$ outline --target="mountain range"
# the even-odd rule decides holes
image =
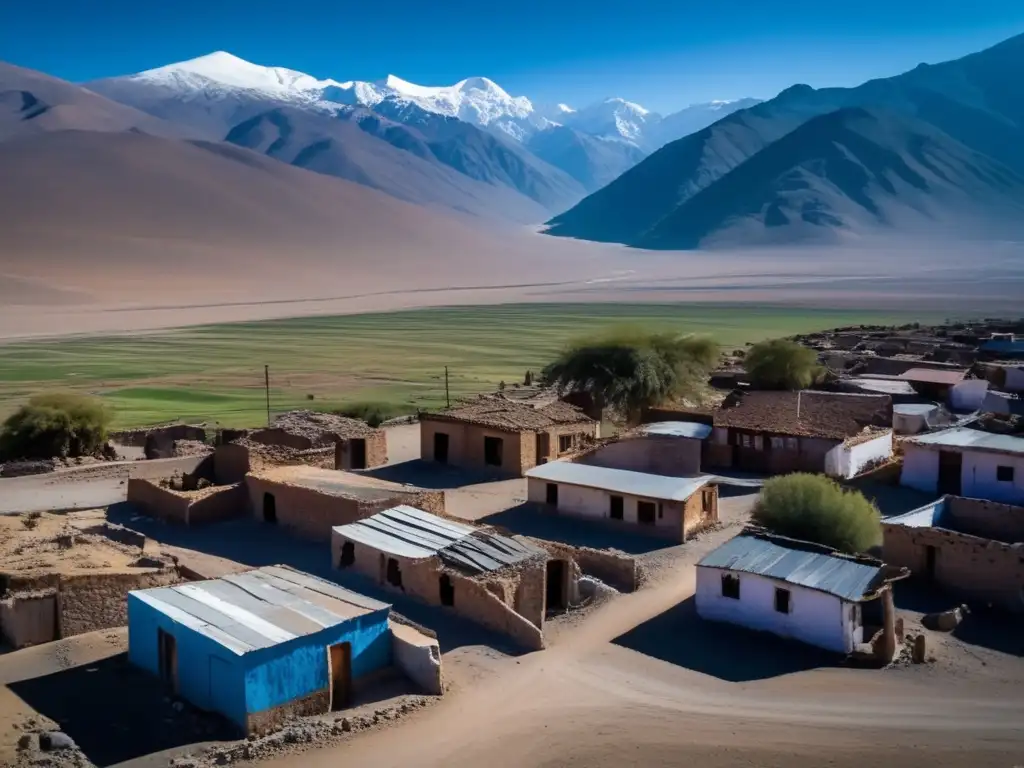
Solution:
[[[772,99],[723,117],[713,124],[667,144],[603,188],[549,222],[548,234],[652,248],[686,249],[721,243],[744,244],[834,240],[876,233],[899,232],[974,238],[1020,236],[1024,214],[1024,90],[1018,75],[1024,66],[1024,36],[1018,36],[991,48],[954,61],[919,67],[895,77],[869,81],[858,87],[817,89],[796,84]]]

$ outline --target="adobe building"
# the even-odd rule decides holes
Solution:
[[[89,511],[65,514],[15,515],[0,516],[0,633],[7,644],[14,648],[49,642],[79,634],[122,626],[126,623],[126,598],[130,590],[178,583],[182,579],[173,559],[147,547],[145,537],[133,531],[106,523],[101,513]]]
[[[661,421],[643,425],[598,444],[592,448],[572,457],[573,462],[592,466],[677,477],[690,477],[700,474],[703,443],[711,434],[712,426],[703,423],[684,421]]]
[[[917,394],[930,399],[948,403],[951,408],[963,411],[973,411],[980,407],[988,389],[989,383],[986,379],[966,378],[967,369],[937,370],[925,368],[912,368],[900,375],[900,379],[911,384]]]
[[[901,484],[925,492],[957,496],[961,495],[1012,504],[1024,504],[1024,438],[1018,436],[992,433],[966,427],[959,427],[906,439],[903,443],[904,457],[900,480]]]
[[[891,568],[878,559],[860,555],[846,555],[828,547],[769,534],[760,529],[749,528],[705,556],[696,566],[696,610],[703,619],[729,623],[790,638],[840,654],[852,654],[862,645],[870,645],[869,653],[879,664],[893,660],[899,642],[891,582],[907,575],[905,570]]]
[[[824,473],[837,478],[851,478],[872,465],[890,459],[893,453],[893,408],[891,396],[883,395],[837,393],[806,390],[801,392],[781,391],[749,391],[732,393],[713,414],[713,433],[705,445],[705,465],[754,472],[780,474],[798,471]]]
[[[252,515],[267,524],[276,525],[305,538],[330,541],[332,527],[356,521],[393,506],[407,504],[440,513],[444,513],[444,492],[427,490],[413,486],[390,482],[365,475],[300,465],[269,468],[249,473],[245,481],[248,492],[248,503]]]
[[[528,501],[543,505],[552,512],[639,529],[677,541],[685,541],[692,535],[718,521],[718,490],[708,477],[680,478],[593,466],[558,460],[527,471]]]
[[[390,606],[285,566],[271,566],[210,580],[136,591],[128,594],[129,661],[163,680],[173,695],[179,695],[202,709],[220,713],[247,735],[268,732],[290,718],[342,710],[374,673],[397,665],[429,693],[442,693],[440,654],[437,642],[404,625],[397,633],[389,622]]]
[[[296,451],[310,451],[334,447],[333,465],[335,469],[352,470],[375,468],[387,463],[386,431],[372,427],[360,420],[323,412],[300,410],[278,415],[270,427],[249,433],[246,439],[263,445],[284,447]]]
[[[410,595],[431,605],[441,606],[509,638],[531,651],[544,648],[543,629],[546,611],[566,607],[574,596],[575,574],[570,561],[549,558],[547,552],[522,537],[512,538],[439,517],[409,506],[397,506],[356,522],[335,527],[332,534],[332,561],[338,569],[350,569],[375,581],[379,585]]]
[[[599,435],[599,423],[587,416],[581,409],[556,399],[543,402],[522,402],[498,396],[483,396],[443,411],[420,414],[421,459],[471,469],[494,469],[512,475],[520,476],[532,467],[577,451]]]
[[[1024,507],[1012,506],[976,499],[948,495],[928,505],[903,515],[883,520],[883,556],[887,562],[910,569],[913,577],[938,585],[965,599],[1015,612],[1024,612]]]

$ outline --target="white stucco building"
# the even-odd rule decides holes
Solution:
[[[557,461],[538,466],[526,472],[529,502],[544,505],[549,511],[599,521],[633,526],[680,541],[685,541],[687,536],[718,520],[717,486],[709,484],[710,477],[673,477],[580,464],[567,461]]]
[[[966,427],[959,427],[909,439],[904,442],[904,459],[900,484],[930,493],[957,495],[1018,505],[1024,503],[1024,438],[1011,435],[994,434]]]
[[[838,653],[851,653],[858,644],[869,642],[872,638],[866,634],[862,603],[883,596],[880,624],[891,632],[894,618],[890,589],[884,577],[885,565],[871,558],[848,556],[833,552],[828,548],[767,535],[744,532],[705,556],[697,565],[696,592],[696,610],[703,619],[726,622],[796,640]]]

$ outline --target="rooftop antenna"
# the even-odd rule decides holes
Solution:
[[[800,419],[801,405],[801,398],[802,392],[798,390],[797,401],[797,415],[796,413],[797,423]]]

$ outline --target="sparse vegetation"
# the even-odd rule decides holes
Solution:
[[[720,358],[717,344],[709,338],[665,333],[654,333],[632,330],[623,330],[570,344],[557,359],[543,370],[543,379],[564,393],[582,392],[590,395],[597,407],[614,409],[630,420],[634,420],[642,409],[682,396],[696,396],[705,385],[708,374]]]
[[[375,401],[368,401],[349,404],[332,412],[338,415],[363,420],[372,427],[377,427],[386,421],[403,416],[411,415],[416,411],[412,408],[395,403]]]
[[[105,443],[111,418],[110,410],[98,399],[73,393],[52,393],[34,397],[8,417],[0,430],[0,457],[8,459],[42,459],[54,457],[77,457],[97,453]]]
[[[753,512],[753,520],[776,534],[829,546],[847,553],[863,552],[878,542],[881,530],[879,510],[859,491],[843,489],[836,481],[821,475],[798,473],[769,479],[765,485]]]
[[[744,361],[744,367],[753,385],[762,389],[785,390],[796,390],[805,388],[813,384],[822,373],[815,351],[793,341],[782,339],[777,339],[755,343],[746,354]]]

